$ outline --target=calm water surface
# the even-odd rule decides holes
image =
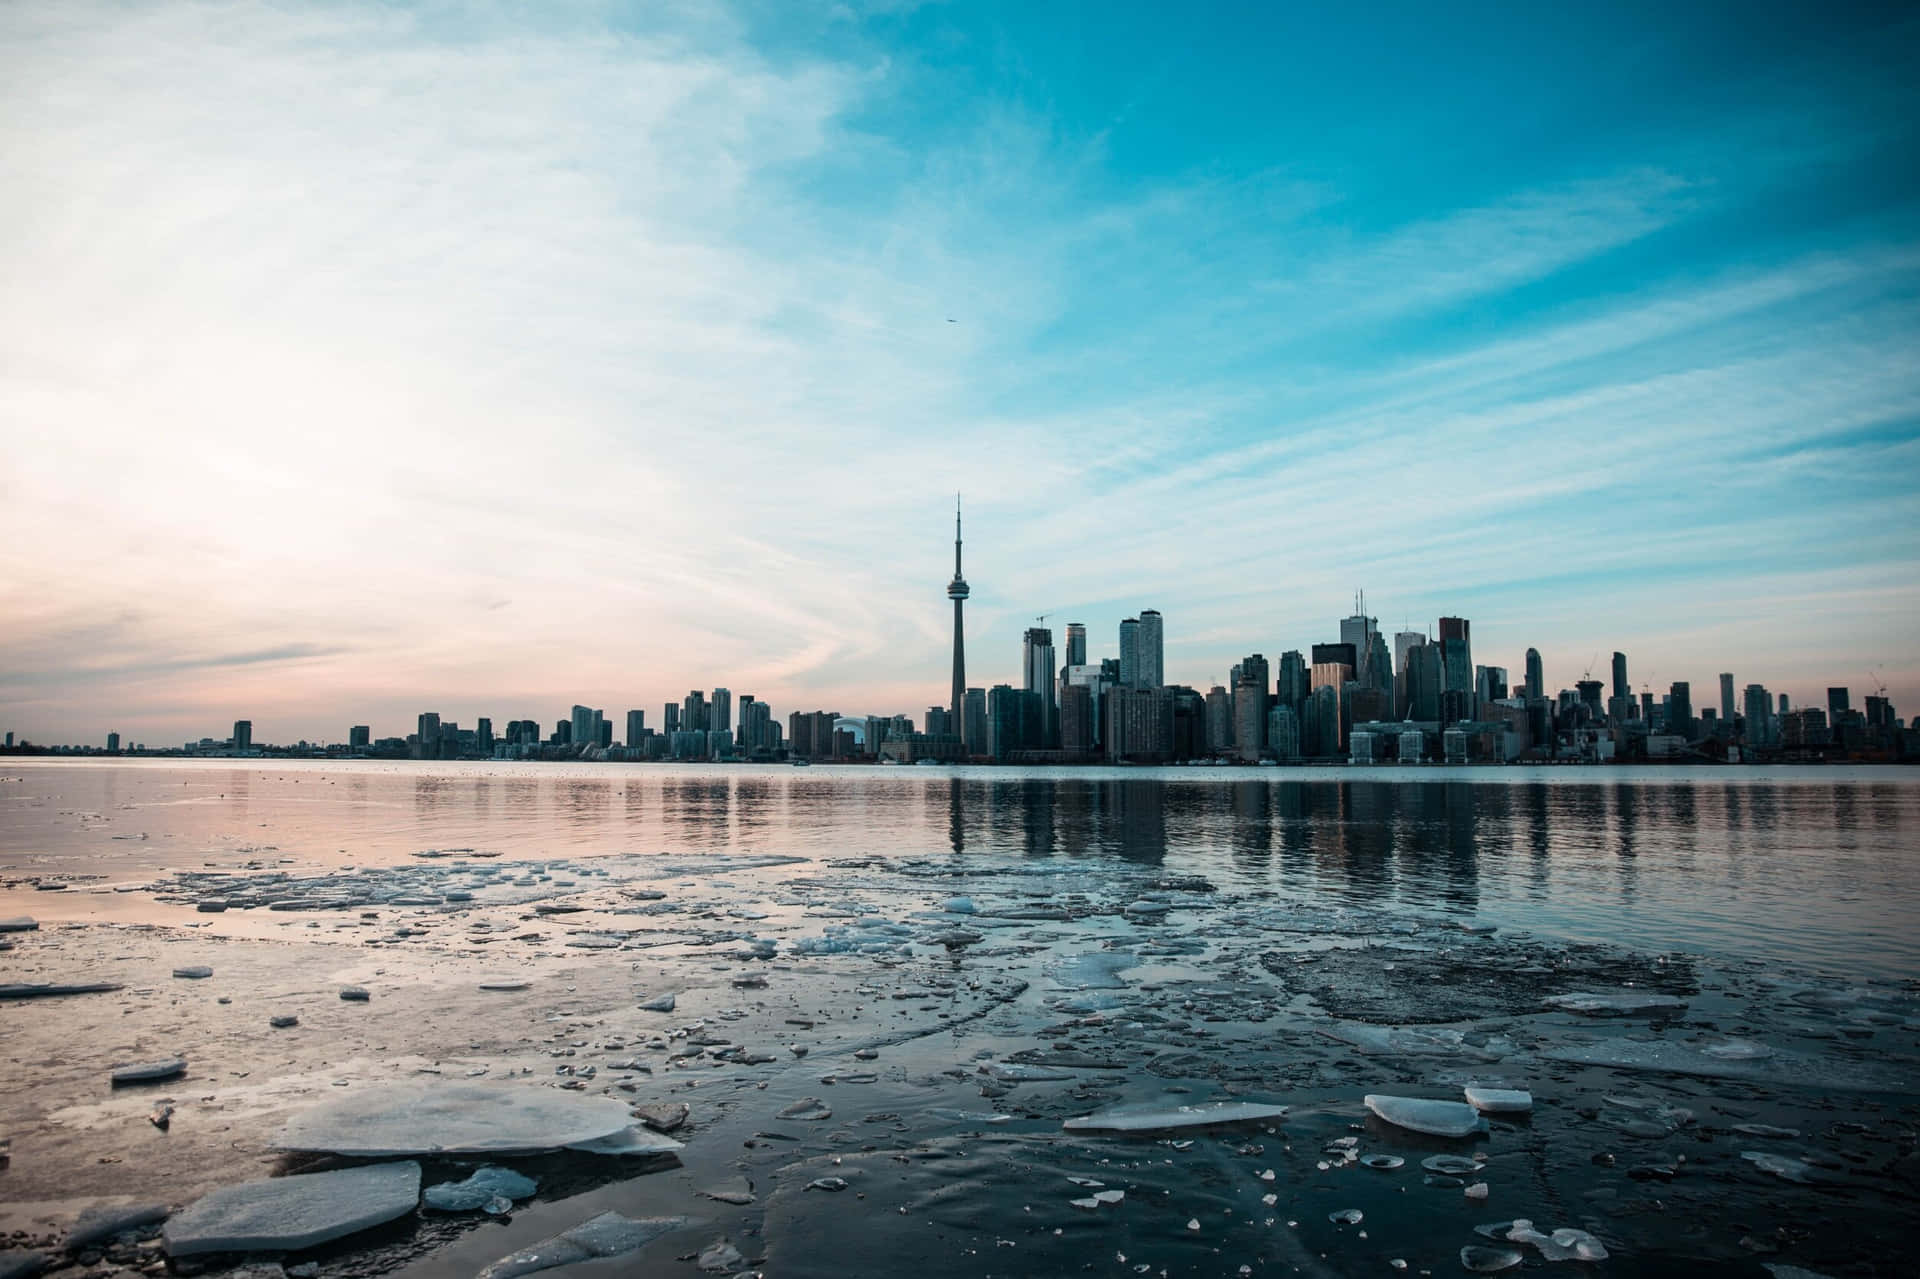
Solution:
[[[1790,963],[1867,977],[1920,975],[1920,772],[1892,769],[1048,770],[310,762],[8,760],[0,771],[0,878],[85,872],[134,881],[159,870],[261,857],[336,865],[398,862],[419,849],[471,847],[514,857],[731,850],[827,857],[880,854],[893,858],[1147,863],[1286,898],[1471,917],[1542,934]],[[0,899],[53,917],[57,903],[16,883]]]

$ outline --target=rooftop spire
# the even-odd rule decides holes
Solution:
[[[955,570],[955,579],[962,578],[961,563],[961,548],[962,544],[961,531],[961,496],[957,491],[956,496],[956,526],[955,549],[956,553]]]

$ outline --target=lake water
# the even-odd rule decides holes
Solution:
[[[334,1101],[481,1087],[459,1106],[505,1114],[531,1097],[688,1106],[680,1151],[647,1158],[530,1147],[507,1159],[540,1186],[504,1216],[415,1214],[312,1251],[319,1279],[464,1277],[607,1211],[678,1222],[641,1252],[567,1267],[569,1279],[696,1272],[684,1260],[720,1243],[778,1276],[1320,1276],[1464,1273],[1463,1247],[1540,1267],[1540,1231],[1585,1230],[1612,1254],[1603,1272],[1678,1279],[1906,1273],[1920,1221],[1914,1106],[1920,1095],[1920,773],[1893,769],[935,769],[8,759],[0,770],[0,1126],[12,1163],[0,1176],[0,1273],[13,1243],[57,1250],[80,1207],[103,1196],[181,1205],[236,1183],[340,1166],[331,1154],[282,1154],[275,1135]],[[1368,1109],[1377,1095],[1464,1105],[1468,1086],[1529,1090],[1531,1110],[1491,1114],[1464,1136],[1413,1131]],[[114,1065],[176,1058],[180,1079],[114,1089]],[[1189,1126],[1177,1108],[1219,1103],[1265,1108],[1259,1118]],[[429,1185],[473,1170],[436,1143],[419,1149]]]
[[[824,767],[169,761],[47,763],[28,759],[0,770],[0,867],[140,876],[260,846],[320,865],[394,863],[423,848],[473,847],[517,857],[726,850],[822,857],[868,855],[1136,863],[1301,900],[1476,917],[1553,936],[1782,961],[1838,973],[1899,978],[1920,973],[1920,771],[1889,768],[1716,769],[1068,769]]]

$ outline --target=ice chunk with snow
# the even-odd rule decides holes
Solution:
[[[1122,1107],[1064,1120],[1063,1129],[1070,1131],[1148,1131],[1281,1118],[1286,1114],[1288,1107],[1244,1102],[1213,1102],[1173,1107]]]
[[[420,1166],[415,1162],[401,1162],[271,1179],[215,1190],[170,1219],[164,1232],[168,1254],[177,1257],[214,1252],[299,1251],[380,1225],[414,1211],[420,1192]]]
[[[187,1065],[184,1059],[170,1058],[143,1063],[130,1064],[114,1068],[112,1072],[112,1084],[116,1087],[126,1085],[169,1080],[185,1073]]]
[[[68,1231],[67,1246],[69,1251],[81,1251],[106,1242],[123,1233],[165,1221],[170,1212],[169,1206],[163,1203],[95,1205],[82,1213]]]
[[[0,1000],[38,998],[110,992],[122,989],[120,983],[0,983]]]
[[[199,965],[179,967],[172,970],[173,977],[181,979],[204,979],[213,976],[213,970],[210,966]]]
[[[1593,1017],[1636,1017],[1654,1013],[1678,1011],[1687,1007],[1687,1001],[1670,995],[1648,991],[1626,990],[1613,992],[1573,992],[1547,997],[1544,1002],[1551,1008]]]
[[[638,1008],[643,1011],[670,1012],[674,1011],[676,1002],[676,995],[670,992],[645,1000],[638,1004]]]
[[[443,1212],[465,1212],[482,1208],[498,1196],[511,1201],[530,1197],[537,1189],[537,1182],[512,1170],[494,1166],[478,1168],[464,1181],[442,1183],[428,1188],[423,1196],[424,1207]]]
[[[1486,1122],[1472,1106],[1459,1102],[1370,1094],[1362,1099],[1366,1108],[1384,1121],[1416,1132],[1445,1137],[1463,1137],[1488,1130]]]
[[[530,1084],[459,1082],[405,1082],[357,1089],[293,1118],[272,1143],[275,1149],[326,1152],[361,1158],[417,1154],[494,1154],[531,1153],[581,1145],[623,1132],[632,1122],[626,1104],[609,1097],[591,1097]]]
[[[943,904],[942,909],[949,913],[968,914],[976,913],[976,905],[970,897],[958,896],[947,899]]]
[[[29,917],[14,917],[0,920],[0,933],[8,933],[34,931],[39,927],[37,921]]]
[[[615,1133],[589,1141],[569,1144],[566,1148],[578,1152],[610,1156],[639,1156],[671,1153],[685,1148],[682,1143],[639,1124]]]
[[[701,1250],[696,1259],[698,1268],[709,1273],[720,1274],[732,1274],[745,1268],[746,1258],[729,1239],[722,1237]]]
[[[508,1279],[592,1259],[619,1256],[637,1251],[657,1238],[692,1224],[687,1216],[628,1218],[614,1212],[605,1212],[555,1236],[504,1257],[479,1271],[475,1279]]]
[[[833,1112],[828,1104],[820,1098],[808,1097],[795,1102],[783,1108],[778,1112],[777,1117],[783,1119],[810,1121],[830,1119]]]
[[[1486,1113],[1523,1113],[1532,1110],[1532,1097],[1528,1090],[1494,1088],[1477,1085],[1467,1085],[1464,1090],[1467,1102],[1477,1110]]]

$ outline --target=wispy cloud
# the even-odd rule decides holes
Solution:
[[[1243,651],[1311,644],[1363,585],[1388,622],[1465,612],[1494,661],[1539,644],[1562,667],[1595,645],[1661,653],[1659,668],[1790,682],[1813,660],[1879,664],[1911,703],[1920,680],[1899,639],[1919,623],[1912,447],[1920,432],[1920,235],[1897,215],[1851,233],[1664,258],[1662,244],[1738,218],[1755,191],[1675,158],[1713,153],[1711,138],[1384,206],[1273,156],[1135,175],[1122,162],[1132,125],[1068,128],[1032,97],[969,91],[960,66],[888,43],[908,22],[849,10],[820,42],[764,40],[752,12],[697,5],[625,15],[221,3],[146,6],[77,2],[0,8],[0,498],[14,534],[0,542],[5,725],[40,736],[118,730],[185,738],[249,714],[269,737],[338,736],[349,721],[395,729],[419,710],[548,718],[576,699],[617,710],[719,683],[795,706],[914,711],[943,695],[948,495],[967,490],[975,681],[1013,678],[1020,626],[1071,610],[1105,648],[1118,617],[1152,604],[1168,614],[1170,675],[1205,683]],[[1712,625],[1685,615],[1689,598],[1715,600]],[[922,99],[967,107],[929,122]]]

